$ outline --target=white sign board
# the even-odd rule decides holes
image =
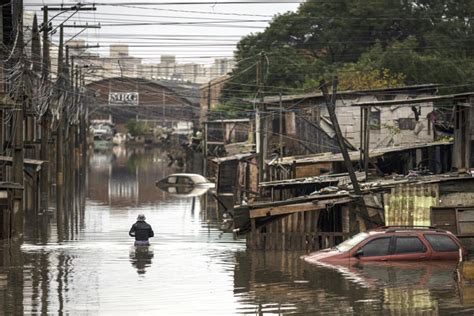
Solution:
[[[110,92],[109,95],[109,105],[116,105],[133,106],[137,106],[139,102],[139,96],[138,92]]]

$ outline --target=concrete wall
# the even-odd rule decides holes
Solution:
[[[433,141],[433,132],[428,130],[428,125],[427,114],[433,110],[433,103],[423,103],[420,108],[421,112],[419,116],[419,120],[413,130],[400,130],[399,119],[414,119],[415,115],[410,106],[372,107],[373,112],[380,111],[380,128],[372,127],[370,133],[370,149],[407,145],[417,143],[424,143]],[[360,124],[361,120],[360,107],[350,105],[356,102],[363,102],[376,100],[375,96],[363,96],[356,98],[346,98],[343,100],[339,99],[336,104],[336,112],[343,135],[347,140],[357,148],[360,148]],[[405,100],[409,98],[408,94],[401,94],[395,96],[394,100]],[[329,119],[329,114],[324,106],[320,115]],[[423,97],[422,94],[417,97]]]

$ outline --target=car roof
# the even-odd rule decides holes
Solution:
[[[445,230],[439,229],[432,227],[419,227],[397,226],[385,226],[383,227],[382,227],[367,231],[370,235],[374,235],[392,233],[402,233],[400,234],[406,233],[413,234],[413,233],[417,234],[424,233],[440,233],[444,234],[448,233],[449,234],[450,232]]]
[[[184,176],[189,177],[196,176],[203,177],[203,176],[199,174],[187,173],[176,173],[168,175],[168,177],[173,176]]]
[[[174,177],[187,177],[192,179],[195,181],[204,182],[208,182],[208,180],[203,176],[199,174],[185,173],[176,173],[168,176],[165,178]]]

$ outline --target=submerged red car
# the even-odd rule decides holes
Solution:
[[[463,257],[467,257],[467,252],[462,245],[457,237],[448,231],[437,229],[430,227],[383,227],[381,228],[360,233],[345,241],[335,247],[314,252],[302,257],[306,261],[316,263],[351,264],[355,262],[374,261],[413,261],[436,260],[459,260],[460,249]]]

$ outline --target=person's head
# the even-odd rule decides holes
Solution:
[[[145,221],[146,219],[145,215],[141,214],[140,213],[137,217],[137,221]]]

